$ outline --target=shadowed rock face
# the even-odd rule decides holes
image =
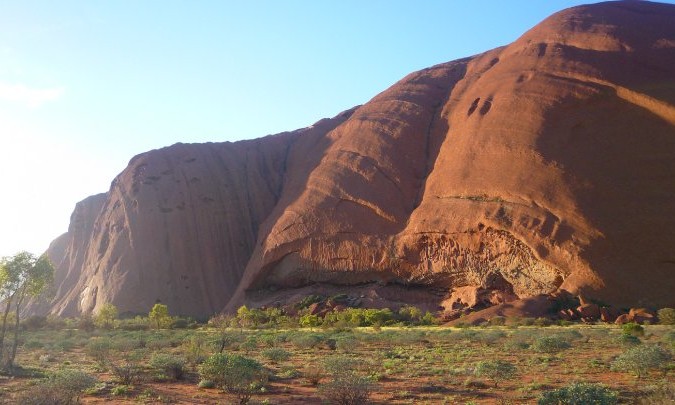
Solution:
[[[645,2],[613,2],[573,8],[555,14],[506,47],[413,73],[364,105],[302,130],[245,142],[174,146],[137,156],[113,182],[90,230],[71,237],[66,251],[72,258],[59,264],[60,277],[70,280],[60,288],[51,311],[69,315],[113,301],[122,311],[145,312],[159,300],[177,313],[202,315],[233,308],[267,290],[298,288],[317,283],[352,285],[372,282],[423,285],[450,292],[453,288],[471,286],[502,291],[504,296],[528,297],[562,288],[621,305],[674,305],[675,188],[675,6]]]

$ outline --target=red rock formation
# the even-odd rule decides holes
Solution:
[[[666,4],[617,2],[572,8],[552,16],[510,45],[469,59],[440,65],[410,75],[360,109],[348,121],[330,134],[332,143],[300,196],[287,205],[278,205],[264,226],[270,233],[255,250],[231,308],[244,300],[244,290],[274,284],[288,287],[315,281],[353,283],[370,281],[491,288],[504,279],[520,297],[549,292],[559,287],[620,304],[643,300],[654,305],[673,303],[673,265],[675,174],[675,90],[675,7]]]
[[[508,46],[413,73],[359,108],[301,131],[232,144],[178,145],[137,156],[114,182],[89,240],[69,249],[84,253],[82,265],[69,267],[80,276],[73,289],[58,296],[53,311],[66,314],[93,309],[110,300],[123,311],[146,312],[157,299],[168,304],[173,312],[206,315],[224,308],[233,309],[255,295],[258,303],[265,292],[323,283],[349,285],[368,283],[426,286],[444,290],[449,298],[453,289],[468,286],[505,297],[512,293],[521,299],[561,288],[619,306],[674,306],[675,178],[675,6],[644,2],[609,2],[569,9],[553,15]]]
[[[59,272],[77,273],[78,279],[69,281],[70,289],[59,290],[52,304],[52,311],[64,315],[94,311],[104,303],[111,302],[122,312],[145,313],[158,301],[167,304],[173,313],[206,316],[222,310],[235,289],[256,242],[259,226],[277,203],[287,177],[287,166],[298,166],[306,171],[311,170],[312,159],[303,160],[299,155],[321,156],[326,134],[352,113],[348,111],[333,119],[321,121],[306,129],[250,141],[207,144],[180,144],[136,156],[125,170],[113,181],[100,213],[90,225],[94,232],[73,235],[68,249],[77,256],[77,261],[71,260],[59,266]],[[295,162],[289,162],[289,156],[294,156]]]
[[[583,304],[576,309],[576,310],[582,318],[586,318],[592,320],[598,320],[601,316],[601,308],[596,304],[590,303],[588,304]]]

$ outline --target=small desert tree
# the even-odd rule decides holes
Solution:
[[[0,301],[4,301],[5,306],[0,329],[0,353],[6,353],[6,362],[3,366],[8,369],[12,369],[18,346],[20,329],[20,319],[21,311],[27,297],[36,297],[45,291],[52,282],[54,270],[53,266],[46,256],[37,257],[31,253],[23,251],[13,256],[0,259]],[[13,304],[15,312],[13,329],[14,337],[12,348],[5,348],[5,340],[8,326],[8,319]]]
[[[166,325],[169,322],[170,318],[168,311],[168,306],[160,303],[156,303],[152,308],[149,314],[149,319],[155,324],[157,329],[159,329]]]
[[[99,310],[96,315],[95,320],[95,324],[100,327],[106,329],[113,329],[116,320],[118,315],[118,309],[111,303],[105,303]]]

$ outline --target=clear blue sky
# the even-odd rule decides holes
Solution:
[[[24,249],[40,254],[53,238],[66,231],[73,204],[89,195],[104,191],[133,155],[178,142],[233,141],[299,128],[366,101],[412,71],[507,44],[553,12],[584,2],[555,0],[539,1],[394,1],[390,0],[328,1],[62,1],[0,0],[0,169],[3,191],[0,200],[0,257]]]

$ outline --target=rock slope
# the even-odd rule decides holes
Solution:
[[[71,225],[58,265],[61,283],[50,311],[67,315],[91,311],[110,301],[123,311],[146,312],[157,301],[165,302],[175,313],[203,315],[234,308],[255,296],[314,285],[352,286],[369,284],[425,287],[438,292],[438,303],[451,310],[453,291],[468,286],[492,297],[495,302],[553,292],[560,288],[617,305],[675,306],[675,209],[675,6],[648,2],[610,2],[572,8],[553,15],[507,46],[412,73],[367,103],[305,129],[249,141],[192,145],[179,144],[137,156],[113,182],[107,195],[94,197],[101,210],[91,209],[81,228]],[[454,304],[463,306],[461,293]]]

